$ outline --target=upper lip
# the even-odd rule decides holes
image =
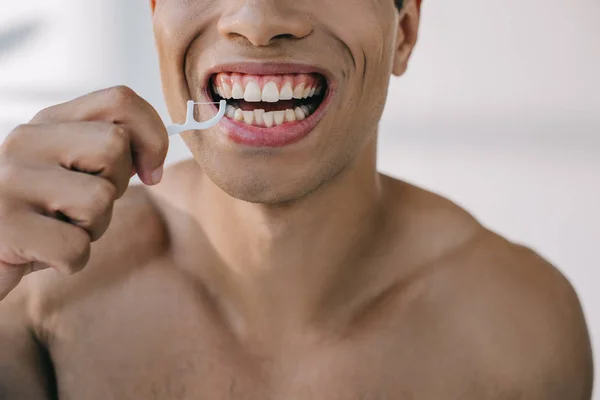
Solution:
[[[332,75],[327,69],[303,63],[273,63],[244,62],[240,63],[229,63],[216,65],[205,72],[201,82],[205,82],[205,91],[207,95],[211,77],[219,73],[235,73],[251,75],[276,75],[306,73],[317,73],[323,76],[327,83],[328,87],[331,87],[333,82]]]

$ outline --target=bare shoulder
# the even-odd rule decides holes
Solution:
[[[590,340],[584,315],[577,294],[568,280],[553,266],[532,250],[510,242],[490,232],[480,234],[460,250],[434,264],[426,279],[424,294],[421,300],[432,317],[444,330],[444,339],[464,351],[464,355],[476,366],[480,377],[485,383],[486,399],[506,398],[508,394],[530,399],[562,399],[587,400],[591,398],[593,379],[593,364]]]
[[[386,190],[386,200],[388,213],[387,222],[391,221],[391,236],[401,239],[394,246],[399,248],[404,264],[429,265],[465,247],[485,229],[472,215],[455,203],[439,195],[408,183],[388,177],[383,177],[384,186]]]
[[[397,182],[393,184],[398,194],[398,203],[404,201],[410,233],[415,239],[413,245],[426,254],[434,254],[423,261],[410,277],[418,295],[412,296],[415,311],[414,320],[423,324],[422,331],[430,331],[434,328],[437,345],[472,365],[481,381],[485,381],[485,396],[477,395],[483,399],[520,398],[546,400],[561,399],[590,400],[593,382],[593,366],[590,340],[584,315],[577,294],[570,282],[552,265],[533,250],[511,242],[486,229],[467,212],[449,200],[410,185]]]
[[[591,398],[593,370],[590,342],[586,323],[578,297],[570,282],[553,266],[532,250],[509,242],[491,233],[482,235],[467,247],[444,262],[432,277],[428,300],[440,310],[439,318],[448,323],[452,338],[465,340],[489,382],[490,398],[500,394],[500,388],[510,388],[509,393],[518,393],[527,399],[563,399],[586,400]]]

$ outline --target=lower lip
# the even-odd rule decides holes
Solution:
[[[239,121],[225,117],[221,120],[220,125],[225,128],[226,134],[230,140],[236,143],[254,147],[283,147],[297,142],[308,136],[315,128],[324,116],[327,110],[332,92],[330,89],[323,101],[314,113],[304,120],[267,128],[249,125]],[[213,106],[216,112],[217,108]]]

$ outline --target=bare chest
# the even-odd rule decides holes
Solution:
[[[95,290],[70,300],[50,318],[48,348],[55,370],[59,399],[146,400],[196,399],[217,400],[308,400],[317,399],[340,400],[364,400],[403,399],[412,400],[470,398],[461,395],[473,386],[465,380],[465,375],[455,351],[436,342],[435,335],[416,328],[398,329],[398,325],[385,322],[360,334],[305,342],[282,339],[275,349],[264,343],[265,351],[252,351],[240,344],[198,296],[197,288],[163,281],[150,284],[131,282]]]

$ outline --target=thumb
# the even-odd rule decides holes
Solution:
[[[162,180],[164,164],[168,150],[169,143],[166,129],[163,133],[161,129],[157,129],[152,136],[148,135],[142,137],[134,134],[131,139],[132,149],[132,157],[134,168],[142,182],[147,185],[156,185]]]

